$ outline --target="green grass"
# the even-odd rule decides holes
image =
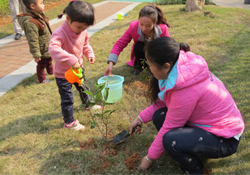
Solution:
[[[136,152],[142,157],[147,154],[148,148],[154,139],[157,133],[152,123],[143,125],[143,133],[129,137],[124,143],[116,147],[118,154],[114,156],[102,155],[103,139],[96,128],[90,129],[90,120],[88,111],[76,110],[80,104],[80,99],[75,88],[73,89],[75,104],[75,111],[74,116],[88,128],[82,133],[75,132],[64,129],[60,105],[60,98],[55,81],[47,84],[37,84],[37,79],[35,75],[24,81],[0,98],[1,109],[0,118],[0,174],[89,174],[93,173],[106,174],[182,174],[178,166],[166,153],[153,164],[152,168],[145,172],[134,171],[130,173],[124,163],[126,158]],[[172,38],[179,42],[184,42],[190,45],[192,51],[204,57],[208,63],[210,70],[221,79],[237,103],[246,124],[246,129],[242,137],[237,153],[226,158],[216,159],[203,159],[207,167],[212,169],[214,174],[250,174],[250,142],[250,100],[249,90],[250,84],[249,70],[250,42],[250,11],[234,8],[224,8],[216,6],[206,6],[205,10],[213,13],[206,16],[201,12],[187,13],[181,10],[185,5],[167,5],[161,6],[171,27],[169,31]],[[116,110],[111,116],[109,128],[111,134],[115,135],[124,129],[128,129],[131,121],[138,116],[139,112],[151,103],[144,96],[144,90],[140,88],[147,82],[141,82],[143,75],[134,77],[131,73],[133,69],[125,64],[129,60],[131,43],[120,55],[117,65],[113,68],[113,74],[122,75],[125,79],[123,87],[123,97],[121,101],[106,106],[107,109]],[[93,89],[96,82],[102,76],[107,66],[106,60],[114,43],[126,30],[130,22],[138,18],[138,12],[146,3],[138,5],[124,20],[114,22],[92,36],[89,41],[95,51],[96,63],[92,66],[85,60],[85,72],[89,86]],[[97,148],[88,150],[80,149],[78,144],[93,137],[97,144]],[[106,162],[110,165],[106,168],[101,167]],[[53,81],[54,76],[46,76]]]

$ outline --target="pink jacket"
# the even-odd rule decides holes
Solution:
[[[68,25],[66,21],[63,24],[54,31],[51,37],[49,47],[49,52],[54,61],[54,73],[55,77],[60,78],[65,78],[64,73],[69,69],[78,61],[81,67],[83,67],[83,55],[88,58],[91,57],[95,57],[92,47],[89,44],[89,37],[87,31],[88,30],[85,30],[79,34],[78,35],[73,32]]]
[[[152,116],[157,109],[164,107],[168,107],[168,111],[163,125],[149,149],[148,152],[149,157],[153,159],[158,159],[163,154],[164,150],[162,142],[162,139],[165,133],[174,128],[180,128],[187,124],[191,126],[201,128],[217,136],[227,138],[233,137],[244,130],[244,122],[240,113],[232,97],[223,84],[216,76],[209,72],[208,66],[204,58],[191,52],[180,51],[180,54],[177,62],[169,74],[168,79],[164,80],[159,80],[160,94],[159,92],[158,106],[154,103],[150,106],[142,111],[139,115],[143,122],[146,123],[152,120]]]
[[[131,22],[129,27],[125,33],[123,35],[115,44],[112,49],[108,59],[107,62],[111,61],[115,63],[116,64],[119,55],[130,42],[132,38],[134,42],[131,49],[130,59],[132,59],[128,62],[127,63],[128,65],[133,66],[135,61],[135,57],[133,51],[134,46],[136,42],[140,41],[145,42],[143,33],[142,32],[139,26],[139,20]],[[161,24],[157,25],[157,23],[154,27],[155,33],[154,38],[163,37],[161,36],[166,36],[170,37],[168,30],[168,26],[164,24]]]

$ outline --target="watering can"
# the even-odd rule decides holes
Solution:
[[[83,73],[82,73],[83,71],[81,67],[80,67],[76,70],[72,68],[68,69],[65,73],[65,77],[67,80],[69,82],[73,84],[74,83],[78,83],[79,86],[81,86],[81,84],[82,84],[84,80],[83,77]]]

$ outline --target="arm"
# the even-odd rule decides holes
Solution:
[[[113,65],[115,65],[118,59],[119,54],[123,51],[123,50],[130,42],[132,38],[132,33],[131,35],[132,29],[131,24],[130,26],[123,35],[115,44],[112,49],[107,61],[108,64],[110,60],[111,61],[115,64]]]
[[[51,37],[49,47],[49,52],[52,58],[57,62],[66,62],[71,66],[75,65],[78,60],[78,58],[73,54],[68,53],[68,52],[63,49],[62,50],[63,41],[64,43],[64,38],[60,35],[58,33],[54,33]]]
[[[151,145],[148,151],[148,156],[152,159],[156,159],[160,158],[163,153],[166,150],[164,150],[162,142],[164,134],[170,130],[171,130],[175,128],[180,128],[184,126],[189,119],[195,107],[199,97],[196,91],[191,87],[190,86],[188,91],[185,89],[173,91],[171,94],[170,102],[168,106],[168,112],[167,112],[165,120],[162,127],[159,131],[155,139]]]
[[[23,25],[25,26],[24,29],[27,40],[29,45],[30,51],[30,52],[33,56],[33,58],[35,58],[39,59],[41,56],[39,41],[39,31],[38,27],[34,24],[30,22]]]
[[[157,100],[152,104],[149,107],[145,108],[141,113],[140,111],[139,117],[143,123],[146,123],[152,120],[152,115],[153,117],[154,112],[161,108],[166,107],[166,104],[162,101],[159,99]]]

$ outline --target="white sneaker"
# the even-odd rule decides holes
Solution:
[[[70,129],[78,131],[83,131],[85,128],[85,126],[81,125],[83,124],[80,124],[78,120],[75,120],[73,123],[69,124],[64,124],[64,127]]]

